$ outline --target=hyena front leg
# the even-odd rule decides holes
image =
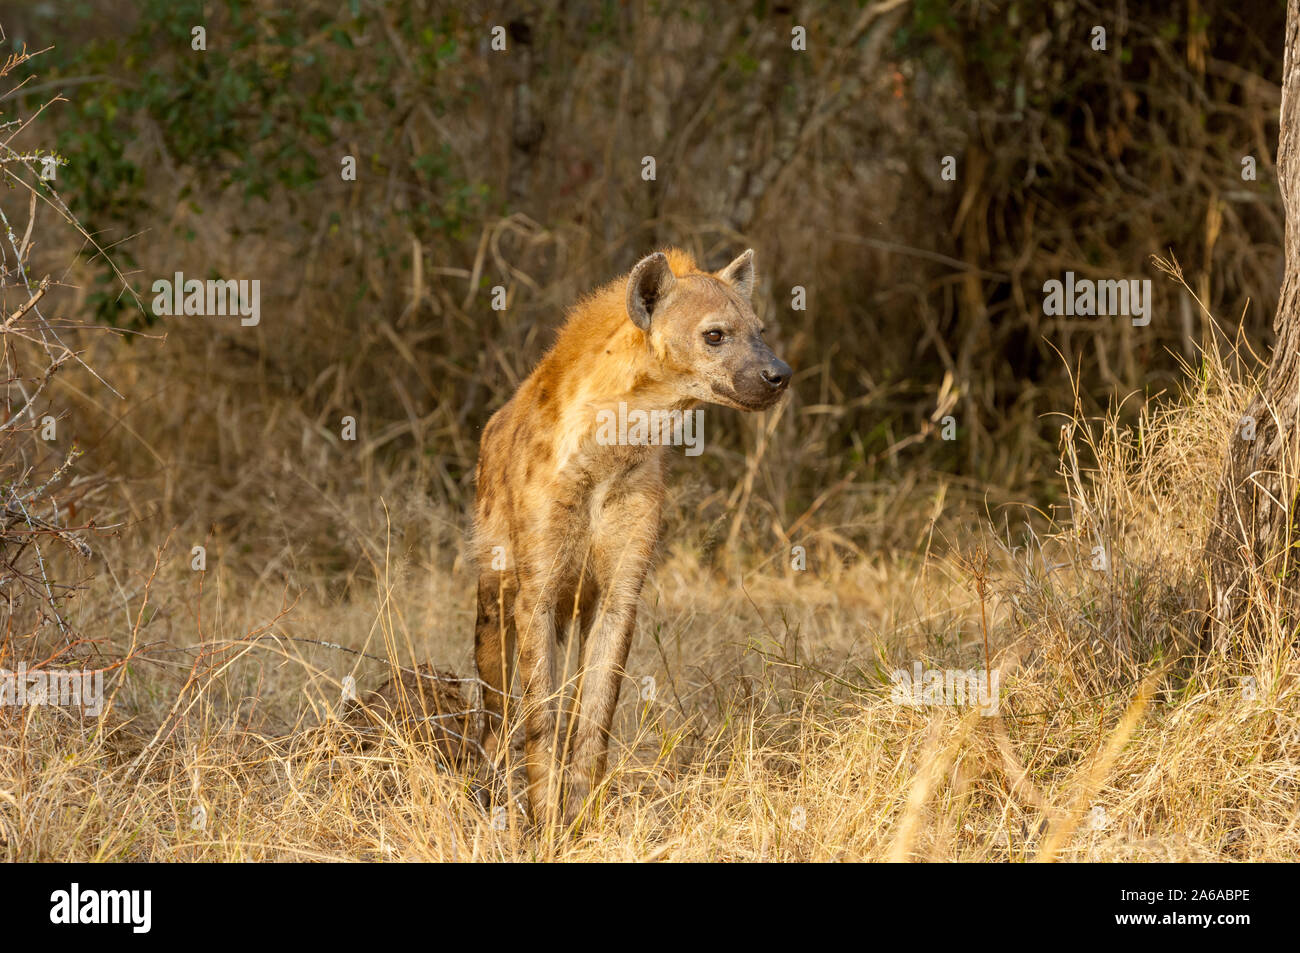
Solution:
[[[616,503],[607,507],[608,529],[595,544],[601,581],[601,596],[585,649],[580,684],[577,726],[574,730],[567,810],[572,816],[595,787],[599,785],[605,774],[610,733],[631,643],[641,588],[648,570],[657,533],[661,492],[655,487],[629,493]]]
[[[522,581],[515,603],[515,620],[518,632],[520,674],[522,683],[522,705],[525,729],[525,745],[530,807],[535,822],[543,822],[557,816],[559,785],[556,753],[558,704],[554,667],[556,644],[555,608],[551,601],[553,594]]]

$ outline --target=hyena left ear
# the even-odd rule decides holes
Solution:
[[[649,332],[653,312],[658,304],[672,287],[676,280],[666,257],[661,251],[644,258],[635,265],[629,277],[626,298],[628,315],[635,325],[643,331]]]
[[[755,276],[753,260],[754,254],[753,249],[748,249],[715,275],[721,280],[733,286],[744,299],[752,298]]]

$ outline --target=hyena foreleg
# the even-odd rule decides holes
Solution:
[[[611,530],[597,541],[598,572],[601,578],[601,596],[585,649],[580,679],[577,727],[574,731],[568,791],[568,812],[573,813],[602,781],[606,770],[610,733],[632,638],[640,593],[650,562],[658,526],[661,491],[655,487],[630,492],[617,502],[607,506]]]

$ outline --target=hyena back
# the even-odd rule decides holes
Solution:
[[[750,301],[754,279],[752,249],[715,274],[701,271],[687,253],[672,249],[643,258],[628,275],[606,285],[572,308],[552,349],[483,430],[477,469],[477,493],[472,548],[479,570],[475,655],[487,712],[482,743],[491,758],[509,746],[510,705],[523,717],[529,800],[534,819],[571,818],[604,775],[610,730],[631,640],[640,592],[656,546],[664,487],[664,445],[612,445],[596,436],[601,412],[616,412],[621,402],[634,410],[685,413],[702,401],[754,412],[772,406],[787,386],[792,372],[768,347]],[[574,705],[561,738],[557,648],[572,623],[578,632],[579,671]],[[516,655],[522,691],[518,701],[511,697]]]

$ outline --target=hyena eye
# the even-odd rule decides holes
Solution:
[[[724,336],[723,331],[716,329],[710,329],[704,333],[705,340],[711,345],[718,345],[722,343]]]

